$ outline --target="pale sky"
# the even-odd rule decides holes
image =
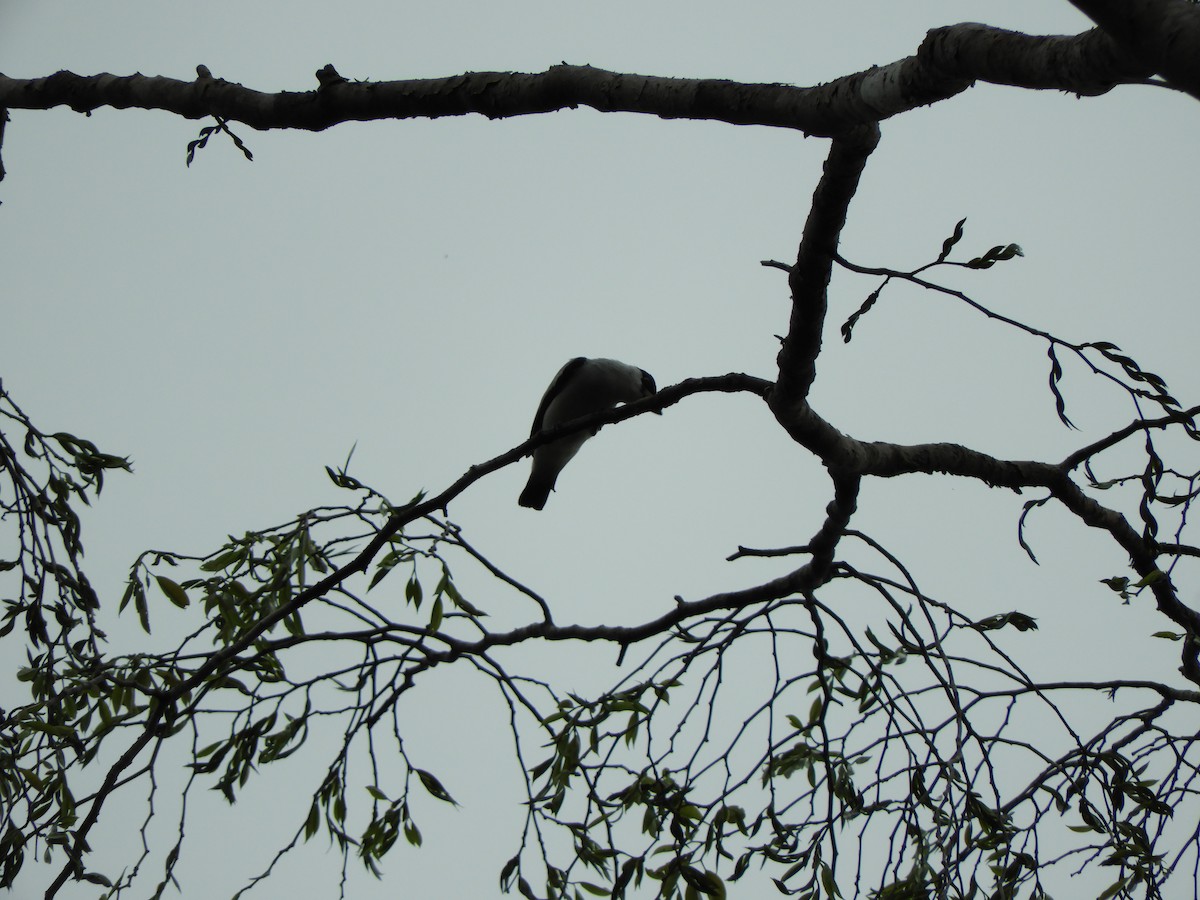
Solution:
[[[12,110],[3,148],[0,225],[5,294],[0,379],[42,429],[71,431],[134,460],[134,476],[114,475],[84,525],[91,577],[114,611],[129,564],[146,547],[208,553],[226,538],[341,498],[323,473],[356,446],[351,473],[397,500],[443,488],[466,469],[522,441],[549,378],[573,355],[614,357],[650,370],[660,385],[737,370],[770,379],[789,307],[784,275],[758,261],[792,258],[828,142],[782,131],[577,110],[491,123],[482,118],[341,125],[322,134],[235,130],[254,152],[253,163],[219,137],[185,169],[185,148],[204,124],[153,112],[100,110],[90,115]],[[963,255],[1016,241],[1026,257],[954,281],[983,303],[1070,340],[1111,340],[1167,381],[1185,406],[1197,401],[1193,284],[1200,107],[1180,93],[1133,85],[1096,99],[981,85],[949,101],[884,122],[840,247],[861,265],[911,267],[933,259],[958,219],[968,216]],[[404,79],[482,70],[540,71],[561,61],[645,74],[813,84],[912,54],[928,28],[970,20],[1043,35],[1081,32],[1088,24],[1068,3],[1019,2],[485,3],[281,2],[193,4],[8,0],[0,14],[0,72],[13,77],[138,72],[190,79],[197,65],[258,90],[310,90],[327,62],[349,79]],[[788,560],[724,562],[737,547],[803,544],[822,520],[830,489],[818,463],[788,440],[756,397],[701,394],[667,411],[604,430],[567,469],[543,513],[517,507],[527,462],[490,476],[450,506],[450,516],[493,561],[547,597],[559,622],[634,624],[664,612],[674,601],[750,585],[788,570]],[[897,441],[952,440],[997,455],[1054,461],[1132,419],[1127,401],[1064,359],[1072,433],[1055,417],[1044,345],[939,296],[892,289],[844,346],[835,330],[877,283],[837,272],[813,405],[840,429],[858,438]],[[1097,580],[1127,572],[1118,548],[1050,507],[1033,516],[1027,533],[1043,565],[1030,564],[1015,540],[1022,498],[966,483],[914,478],[865,486],[855,523],[905,559],[928,592],[979,616],[1020,608],[1042,627],[1011,642],[1043,677],[1146,677],[1178,682],[1176,648],[1148,636],[1168,626],[1143,598],[1123,607]],[[349,897],[495,897],[499,867],[515,851],[521,812],[503,706],[485,681],[447,670],[412,697],[410,750],[436,762],[460,809],[430,804],[418,812],[426,846],[393,850],[380,883],[354,869]],[[235,808],[199,789],[180,872],[186,897],[227,896],[265,866],[302,817],[312,789],[300,764],[253,782]],[[320,836],[289,858],[284,871],[249,897],[336,897],[339,861]],[[619,679],[611,648],[529,650],[541,675],[594,691]],[[114,801],[94,839],[98,868],[120,869],[136,850],[141,790]],[[165,602],[152,613],[164,628],[146,639],[132,615],[107,621],[116,647],[164,649],[173,613]],[[520,621],[528,609],[463,566],[464,591],[501,621]],[[30,863],[14,897],[38,897],[58,870]],[[746,879],[731,897],[779,896],[768,878]],[[140,897],[155,885],[162,862],[149,866]],[[74,886],[61,898],[94,897],[98,889]]]

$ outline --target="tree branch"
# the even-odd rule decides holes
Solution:
[[[606,640],[628,645],[661,633],[689,619],[722,610],[729,610],[811,592],[829,579],[834,559],[834,551],[856,508],[860,479],[853,476],[834,477],[834,497],[827,506],[825,519],[807,546],[812,557],[809,562],[789,573],[753,587],[715,594],[696,601],[678,600],[676,607],[656,618],[635,626],[607,626],[557,625],[549,621],[538,622],[502,633],[487,633],[473,641],[465,641],[439,634],[450,648],[444,653],[427,652],[428,667],[469,655],[479,656],[498,646],[507,646],[535,638],[553,641],[576,640],[589,641]]]
[[[1110,36],[1098,29],[1071,36],[1032,36],[975,23],[965,23],[931,30],[918,51],[918,58],[933,72],[990,83],[1034,89],[1062,90],[1081,95],[1099,95],[1120,83],[1141,81],[1153,71],[1119,48]]]
[[[446,489],[435,496],[396,511],[363,550],[352,559],[275,610],[266,614],[234,641],[211,655],[186,678],[162,695],[159,703],[149,711],[143,729],[108,771],[87,812],[75,832],[66,863],[44,895],[49,900],[55,896],[69,877],[80,872],[88,835],[97,822],[104,803],[118,785],[121,773],[128,768],[152,740],[161,736],[158,727],[163,712],[232,662],[236,668],[238,656],[274,627],[312,601],[333,590],[355,574],[363,572],[388,541],[406,525],[440,509],[481,478],[524,457],[540,446],[574,432],[620,421],[648,412],[660,411],[690,395],[703,392],[749,392],[764,396],[771,383],[738,372],[722,376],[688,379],[640,401],[580,419],[537,434],[512,449],[470,469]],[[698,605],[719,608],[739,598],[748,603],[757,598],[770,599],[786,595],[798,572],[757,588],[707,599]],[[578,626],[562,627],[543,622],[510,633],[509,642],[540,636],[550,639],[589,639],[588,630]],[[677,611],[660,618],[663,627],[669,627]],[[626,629],[633,640],[640,629]],[[470,652],[474,645],[464,645],[462,652]],[[692,604],[688,614],[694,614],[697,607]],[[494,640],[488,646],[503,642]]]
[[[1158,545],[1135,530],[1124,516],[1089,497],[1069,476],[1070,469],[1079,464],[1076,453],[1057,464],[1026,460],[1003,460],[951,442],[904,445],[881,442],[861,442],[840,432],[804,403],[781,414],[772,394],[769,399],[779,421],[797,442],[817,454],[831,472],[864,476],[893,477],[910,473],[945,474],[977,479],[990,486],[1011,488],[1042,487],[1086,525],[1107,531],[1129,555],[1133,569],[1144,578],[1159,571],[1156,560],[1160,552]],[[1194,638],[1200,635],[1200,613],[1181,601],[1169,577],[1151,578],[1149,585],[1160,611],[1192,636],[1183,645],[1181,671],[1191,681],[1200,685],[1200,648]],[[1136,423],[1084,449],[1093,452],[1111,445],[1116,439],[1148,428],[1168,425],[1173,417]],[[1180,415],[1180,421],[1190,421],[1190,410]]]
[[[1181,424],[1194,426],[1196,416],[1200,414],[1200,406],[1195,406],[1187,410],[1154,419],[1138,419],[1105,437],[1075,451],[1065,458],[1059,465],[1066,471],[1073,469],[1097,454],[1118,444],[1133,434],[1154,429],[1163,429],[1172,424]]]
[[[202,65],[194,82],[160,76],[99,74],[87,77],[67,71],[29,80],[0,75],[0,107],[42,110],[64,105],[83,113],[103,107],[157,109],[192,119],[214,116],[262,130],[282,128],[319,131],[344,122],[482,114],[493,119],[549,112],[584,105],[603,112],[633,112],[659,116],[795,129],[809,135],[830,136],[952,97],[978,81],[1095,95],[1123,82],[1142,80],[1150,70],[1098,30],[1072,36],[1031,36],[969,22],[932,30],[913,56],[811,87],[622,74],[588,66],[562,64],[537,74],[494,72],[467,73],[443,78],[377,82],[346,80],[328,65],[316,74],[320,86],[311,91],[266,93],[214,77]],[[1174,52],[1178,57],[1198,46],[1190,31]]]
[[[1187,0],[1072,0],[1073,5],[1098,24],[1131,63],[1142,67],[1149,72],[1161,74],[1171,84],[1200,99],[1200,54],[1196,51],[1200,42],[1200,10],[1195,3]]]
[[[777,417],[807,402],[807,395],[816,375],[816,359],[820,351],[832,264],[841,232],[845,224],[849,205],[856,191],[867,159],[879,142],[878,125],[859,129],[833,141],[815,192],[798,251],[797,263],[788,272],[792,301],[789,331],[777,359],[779,370],[778,389],[772,394],[771,403]]]

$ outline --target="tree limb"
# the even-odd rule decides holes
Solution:
[[[979,81],[1092,95],[1105,92],[1116,84],[1143,79],[1150,71],[1098,29],[1074,36],[1031,36],[970,22],[932,30],[913,56],[811,87],[622,74],[588,66],[561,64],[541,73],[474,72],[442,78],[376,82],[346,80],[328,65],[316,74],[320,86],[311,91],[266,93],[215,77],[202,65],[194,82],[160,76],[99,74],[87,77],[66,71],[26,80],[0,75],[0,107],[42,110],[64,105],[83,113],[103,107],[157,109],[192,119],[214,116],[262,130],[282,128],[319,131],[344,122],[482,114],[493,119],[548,112],[584,105],[603,112],[634,112],[659,116],[795,129],[809,135],[830,136],[952,97]],[[1181,41],[1177,54],[1198,45]]]
[[[1196,49],[1200,40],[1200,10],[1196,3],[1185,0],[1072,0],[1072,4],[1096,23],[1133,64],[1163,76],[1171,84],[1200,99],[1200,54]]]
[[[528,455],[535,448],[568,434],[665,408],[692,394],[703,392],[749,392],[764,395],[770,383],[738,372],[722,376],[688,379],[640,401],[577,420],[537,434],[508,451],[470,469],[438,495],[399,509],[354,558],[295,596],[290,602],[262,616],[257,623],[234,641],[214,653],[184,679],[160,697],[160,702],[148,712],[143,729],[108,770],[88,810],[75,831],[66,863],[44,895],[51,900],[67,880],[80,871],[89,833],[97,822],[104,803],[118,785],[120,777],[153,739],[162,738],[158,728],[162,713],[182,697],[202,686],[209,678],[232,662],[237,669],[237,658],[267,632],[312,601],[335,589],[353,575],[364,571],[388,541],[406,525],[442,508],[479,479]],[[791,584],[806,583],[799,574],[809,568],[749,590],[698,601],[698,608],[719,608],[730,603],[776,598],[792,591]],[[539,636],[549,639],[592,639],[581,626],[562,627],[543,622],[509,633],[508,642]],[[614,633],[605,636],[618,640],[628,632],[627,639],[635,639],[639,630],[669,627],[677,611],[638,629],[619,629],[621,637]],[[487,646],[505,642],[492,639]]]
[[[792,303],[788,334],[778,355],[779,381],[770,401],[777,417],[806,403],[808,392],[816,376],[816,359],[820,351],[832,264],[840,235],[867,159],[879,142],[879,126],[865,126],[833,141],[815,192],[798,251],[797,263],[788,272]]]

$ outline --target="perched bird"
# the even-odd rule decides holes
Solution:
[[[593,359],[578,357],[571,360],[558,372],[541,400],[532,425],[531,436],[587,415],[614,407],[619,403],[630,402],[656,394],[656,386],[652,376],[640,368],[610,359]],[[585,441],[600,429],[595,428],[580,431],[539,447],[533,451],[532,470],[528,481],[519,498],[519,505],[539,510],[543,508],[560,472],[578,451]]]

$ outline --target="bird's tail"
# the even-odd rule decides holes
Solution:
[[[519,497],[519,506],[539,510],[543,509],[554,486],[554,479],[540,478],[532,474]]]

